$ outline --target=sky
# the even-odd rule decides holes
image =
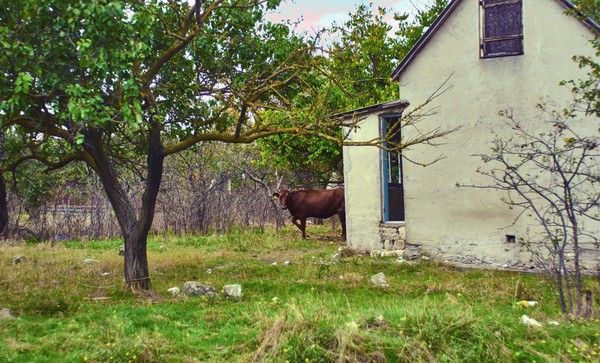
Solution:
[[[301,31],[306,31],[310,34],[314,34],[317,30],[330,25],[334,22],[341,23],[348,18],[348,13],[355,11],[357,4],[365,3],[366,4],[373,3],[374,8],[381,7],[388,9],[392,9],[392,13],[413,13],[417,7],[421,8],[425,4],[429,2],[428,0],[374,0],[370,1],[352,0],[283,0],[280,6],[267,19],[276,22],[287,19],[296,20],[303,16],[303,20],[298,29]]]

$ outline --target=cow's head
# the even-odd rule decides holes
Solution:
[[[289,192],[287,189],[283,189],[278,192],[276,192],[273,194],[273,198],[275,199],[279,199],[281,209],[287,209],[287,198],[289,194]]]

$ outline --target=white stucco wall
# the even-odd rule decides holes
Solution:
[[[504,243],[506,234],[527,238],[527,222],[523,220],[513,225],[517,213],[501,201],[503,195],[498,191],[457,187],[457,184],[487,185],[491,182],[476,172],[478,166],[482,165],[480,157],[474,155],[491,152],[492,132],[508,135],[498,111],[510,109],[517,118],[527,120],[538,120],[540,113],[535,106],[545,100],[564,104],[571,96],[566,87],[559,86],[560,81],[586,76],[571,59],[573,55],[592,54],[592,49],[587,40],[592,37],[588,28],[563,14],[564,9],[555,0],[523,0],[524,34],[524,55],[490,59],[479,59],[479,6],[477,0],[463,0],[430,41],[400,75],[400,97],[410,101],[413,106],[421,104],[450,75],[450,90],[435,100],[435,106],[440,106],[439,111],[421,124],[424,129],[440,126],[447,130],[460,126],[460,130],[446,137],[438,148],[419,146],[405,152],[411,159],[426,162],[441,153],[445,158],[428,168],[404,162],[406,213],[406,232],[408,242],[421,244],[430,254],[451,260],[458,256],[467,257],[487,262],[516,263],[523,258],[517,245]],[[583,126],[595,133],[599,126],[596,119]]]
[[[380,152],[378,148],[370,146],[345,146],[343,150],[344,168],[344,182],[346,207],[347,239],[348,246],[357,249],[375,249],[380,248],[379,233],[379,226],[381,218],[381,181]],[[348,141],[362,142],[374,139],[379,136],[379,121],[377,115],[373,114],[361,121],[359,128],[351,132],[348,136]]]

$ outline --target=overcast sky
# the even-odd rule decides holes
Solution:
[[[351,0],[283,0],[279,8],[272,14],[268,17],[272,21],[277,22],[285,19],[296,20],[303,16],[303,20],[298,30],[304,30],[310,33],[314,33],[317,30],[330,25],[334,22],[340,23],[347,19],[349,12],[354,12],[357,4],[366,3],[373,3],[375,7],[383,7],[392,10],[392,13],[396,12],[405,13],[403,12],[413,13],[417,7],[421,8],[431,0],[375,0],[371,1]]]

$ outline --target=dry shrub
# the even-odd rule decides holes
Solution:
[[[258,346],[254,352],[251,359],[256,362],[269,362],[274,360],[291,361],[324,361],[347,362],[381,362],[388,361],[384,353],[372,346],[365,336],[365,332],[371,329],[383,328],[374,324],[343,323],[322,311],[309,311],[296,304],[291,304],[286,307],[287,314],[273,317],[263,316],[259,323],[261,331],[258,335]]]

